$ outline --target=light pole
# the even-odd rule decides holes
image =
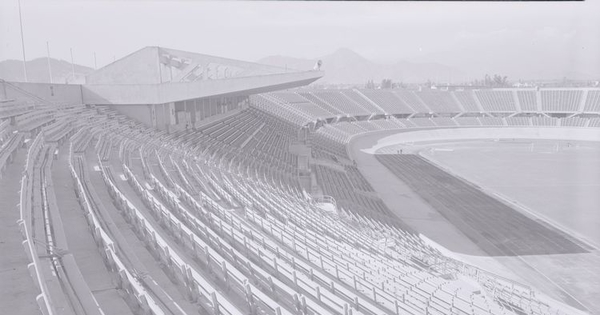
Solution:
[[[49,74],[50,83],[52,84],[53,82],[52,74],[51,69],[50,50],[49,52],[49,43],[47,40],[47,59]]]
[[[22,46],[23,64],[23,68],[25,80],[25,82],[28,82],[28,79],[26,65],[26,57],[24,40],[23,29],[22,17],[21,8],[21,1],[19,0],[18,3],[19,14],[20,30]]]

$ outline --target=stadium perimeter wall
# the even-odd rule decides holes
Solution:
[[[52,103],[57,103],[70,105],[75,104],[83,104],[83,99],[82,86],[77,84],[61,84],[39,83],[11,82],[1,82],[0,95],[0,99],[21,99],[24,97],[36,97],[41,98]]]
[[[362,149],[363,152],[373,154],[380,149],[391,145],[421,142],[430,142],[456,140],[497,139],[527,139],[577,141],[591,141],[600,142],[600,128],[582,128],[552,127],[546,128],[542,127],[530,128],[531,127],[511,128],[504,127],[502,128],[457,128],[405,131],[384,137],[378,140],[377,143],[368,149]]]

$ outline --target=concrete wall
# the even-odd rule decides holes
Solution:
[[[35,96],[49,102],[59,104],[83,104],[82,88],[81,85],[60,84],[40,83],[10,82],[0,82],[0,99],[30,99],[36,101]],[[29,96],[34,95],[35,97]]]
[[[158,47],[146,47],[93,72],[86,76],[86,84],[156,84],[160,83],[158,51]]]
[[[116,106],[109,106],[114,109],[118,112],[127,116],[139,122],[140,122],[149,127],[153,127],[152,114],[152,110],[151,105],[138,105]]]
[[[375,145],[368,149],[361,150],[366,153],[373,154],[378,150],[382,148],[398,144],[407,143],[430,142],[454,140],[493,139],[531,139],[577,141],[593,141],[600,142],[600,128],[538,127],[521,127],[511,128],[508,127],[504,128],[452,128],[446,129],[424,130],[406,131],[379,139]]]

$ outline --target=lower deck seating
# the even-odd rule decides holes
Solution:
[[[326,153],[321,147],[337,143],[344,151],[348,132],[367,132],[383,126],[403,128],[395,119],[353,122],[341,128],[323,127],[319,137],[329,142],[315,145],[314,155],[338,166],[315,165],[315,173],[324,192],[335,197],[340,209],[335,212],[325,211],[299,190],[259,174],[258,168],[275,169],[285,158],[277,156],[277,151],[287,145],[284,138],[291,137],[295,129],[284,121],[250,110],[237,117],[196,131],[188,131],[169,135],[132,123],[116,115],[100,125],[74,124],[77,131],[72,138],[73,155],[83,162],[93,156],[100,169],[100,175],[115,204],[128,219],[147,248],[157,253],[156,257],[177,285],[206,313],[213,313],[216,309],[229,314],[342,314],[346,312],[358,315],[397,314],[549,314],[557,311],[535,296],[530,289],[448,257],[430,246],[393,216],[354,165],[330,150]],[[123,267],[120,252],[111,250],[110,242],[100,237],[97,242],[124,283],[136,283],[131,270]],[[159,299],[144,286],[133,286],[129,291],[134,300],[145,300],[152,308]],[[104,238],[104,226],[97,224],[96,212],[86,206],[87,193],[82,189],[79,193],[92,229]],[[83,181],[78,172],[73,172],[79,188]],[[113,179],[121,170],[126,182]]]
[[[345,209],[382,222],[390,222],[399,226],[403,226],[400,222],[390,211],[376,194],[364,193],[360,191],[373,192],[368,183],[362,176],[358,170],[350,166],[352,175],[348,176],[346,172],[338,171],[325,166],[316,165],[315,170],[318,180],[325,194],[335,198],[337,205]]]

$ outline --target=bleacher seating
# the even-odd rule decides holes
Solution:
[[[28,112],[17,116],[16,117],[16,124],[19,131],[23,131],[27,132],[32,131],[47,124],[51,122],[53,113],[51,110],[32,110]]]
[[[80,206],[101,256],[133,310],[151,314],[186,313],[168,302],[170,292],[159,290],[151,272],[138,265],[134,256],[115,231],[117,225],[106,218],[120,214],[127,223],[118,227],[131,230],[172,282],[204,314],[366,314],[567,314],[558,306],[526,286],[446,256],[428,244],[393,214],[348,155],[347,144],[356,135],[397,129],[487,126],[557,126],[600,127],[600,119],[589,116],[557,118],[540,114],[516,113],[515,96],[524,112],[533,112],[535,94],[506,91],[423,91],[329,90],[325,91],[276,92],[251,97],[251,107],[201,127],[169,134],[149,128],[109,109],[75,109],[58,112],[47,108],[14,116],[11,120],[0,121],[0,166],[30,131],[42,127],[32,143],[26,169],[29,174],[39,174],[50,166],[40,165],[63,140],[69,138],[69,167]],[[502,254],[510,244],[510,254],[532,251],[573,252],[573,244],[522,218],[492,227],[483,217],[505,215],[507,210],[499,205],[494,210],[472,205],[463,209],[480,227],[489,228],[485,241],[493,242]],[[324,210],[297,182],[298,158],[289,151],[298,140],[299,129],[308,125],[312,128],[307,141],[316,162],[310,166],[322,193],[336,199],[337,211]],[[532,248],[513,240],[507,245],[499,241],[509,227],[535,226],[533,235],[525,235],[526,229],[518,228],[520,235],[534,244],[545,237],[557,242]],[[36,202],[53,200],[42,194],[43,181],[38,180],[34,190],[25,179],[23,199],[33,195],[34,204],[22,200],[22,207],[42,209]],[[567,112],[582,99],[569,94],[548,94],[544,108],[560,103]],[[434,177],[449,183],[451,176],[431,171],[426,187],[434,187]],[[462,204],[458,194],[445,192],[446,204]],[[405,177],[425,165],[405,159],[414,169],[406,168]],[[111,203],[98,203],[100,191],[113,198]],[[486,111],[503,117],[482,116],[478,100]],[[104,206],[114,207],[117,212],[108,215]],[[589,103],[590,113],[596,109],[594,99]],[[33,269],[41,267],[33,259]]]
[[[577,112],[581,103],[581,99],[583,92],[580,90],[541,90],[541,106],[543,111],[548,112]]]
[[[561,126],[570,127],[585,127],[588,120],[580,117],[568,117],[560,120],[560,124]]]
[[[521,111],[526,112],[538,112],[537,100],[536,91],[530,90],[517,90],[517,95],[519,102],[521,110]]]
[[[600,118],[596,117],[597,118],[593,118],[589,120],[588,127],[600,127]]]
[[[535,116],[531,117],[532,126],[557,126],[558,119],[554,119],[550,117],[544,116]]]
[[[345,95],[347,98],[351,100],[357,104],[362,108],[364,108],[367,112],[377,114],[382,114],[385,112],[378,106],[374,105],[371,101],[364,98],[361,94],[361,93],[355,90],[347,90],[345,91],[341,91],[341,94]]]
[[[587,112],[594,112],[599,113],[600,111],[600,91],[598,90],[589,90],[587,94],[587,97],[585,103],[584,111]]]
[[[28,110],[32,106],[28,102],[20,100],[0,100],[0,119],[5,119],[16,116],[22,114]]]
[[[290,104],[293,108],[298,110],[302,112],[308,116],[314,117],[322,119],[334,116],[332,113],[310,102],[297,93],[289,92],[270,93],[269,95],[273,96],[273,98],[278,99],[282,102]]]
[[[457,113],[462,112],[458,104],[449,92],[438,91],[434,90],[424,90],[415,92],[415,94],[430,108],[432,112],[437,113]]]
[[[412,91],[399,89],[400,90],[394,90],[393,92],[396,96],[416,113],[429,113],[433,111],[425,105]]]
[[[415,118],[411,118],[407,120],[411,122],[417,127],[433,127],[437,126],[435,123],[432,119],[432,118],[421,117],[417,117]]]
[[[433,117],[432,120],[436,126],[443,127],[453,127],[457,126],[457,123],[450,117]]]
[[[477,102],[473,93],[471,90],[464,90],[462,91],[454,91],[453,93],[456,97],[459,102],[462,106],[465,112],[480,112],[484,111],[477,105]]]
[[[500,126],[504,125],[503,120],[502,118],[498,117],[480,117],[478,118],[481,123],[481,125],[486,126]]]
[[[460,126],[481,126],[481,123],[477,117],[456,117],[458,118],[454,118],[455,122]]]
[[[508,117],[505,119],[507,123],[507,125],[512,126],[529,126],[531,125],[529,117],[518,116],[514,116],[512,117]]]
[[[385,90],[361,90],[360,92],[374,102],[388,114],[407,114],[416,113],[413,109],[409,107],[396,96],[393,92]]]
[[[516,112],[516,107],[512,90],[476,90],[475,94],[483,108],[487,112]]]
[[[6,119],[4,120],[0,120],[0,144],[3,144],[5,140],[11,131],[10,123],[10,119]]]
[[[321,99],[330,106],[335,108],[339,112],[346,114],[359,116],[360,115],[370,115],[372,112],[366,109],[357,103],[346,95],[338,91],[315,91],[311,93]]]

